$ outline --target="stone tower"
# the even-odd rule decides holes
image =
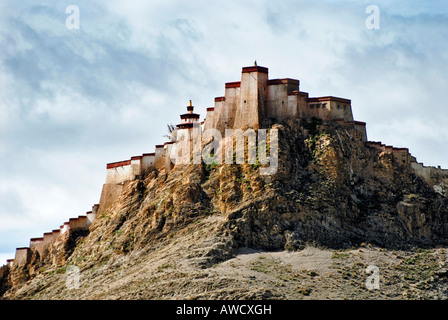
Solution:
[[[200,137],[201,127],[199,119],[200,115],[193,112],[195,110],[190,99],[189,107],[187,105],[187,113],[182,114],[180,115],[181,123],[176,126],[176,143],[169,148],[166,153],[170,158],[167,163],[174,161],[176,164],[179,160],[181,163],[189,163],[190,155],[194,150],[194,146],[193,140],[196,135]]]
[[[189,141],[190,140],[191,140],[193,136],[192,135],[194,124],[198,125],[199,121],[200,115],[193,112],[194,108],[192,105],[191,99],[189,102],[189,106],[187,106],[187,113],[182,114],[180,115],[181,121],[181,123],[176,126],[177,128],[177,136],[178,140],[182,140],[179,138],[183,138],[185,135]]]
[[[240,129],[251,128],[256,129],[260,128],[265,114],[267,98],[268,69],[260,66],[252,66],[250,67],[243,67],[242,72],[240,88],[240,100],[236,107],[235,121],[233,127],[235,129]]]

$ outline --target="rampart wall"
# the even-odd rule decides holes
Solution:
[[[408,165],[412,168],[416,175],[420,177],[424,180],[437,192],[445,196],[448,196],[448,170],[439,167],[425,166],[421,163],[417,162],[415,157],[410,154],[408,148],[396,148],[392,146],[385,145],[380,142],[376,141],[367,141],[366,146],[377,149],[378,151],[386,153],[392,153],[394,158],[397,163],[404,165]]]
[[[36,251],[41,259],[46,256],[51,246],[57,241],[60,236],[69,231],[84,230],[88,230],[90,226],[94,222],[99,206],[97,203],[92,207],[92,211],[87,212],[86,215],[79,216],[76,218],[70,218],[68,222],[63,223],[60,228],[44,233],[42,237],[30,238],[29,247],[21,247],[16,249],[15,258],[7,260],[7,265],[10,269],[15,266],[23,266],[29,263],[33,253],[33,251]]]
[[[448,170],[440,168],[441,167],[424,166],[423,163],[415,162],[411,162],[411,165],[416,174],[421,177],[437,192],[445,196],[448,196]]]

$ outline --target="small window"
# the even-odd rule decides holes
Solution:
[[[310,104],[310,108],[314,108],[314,104]]]
[[[326,108],[327,103],[323,103],[322,106],[322,108]]]
[[[244,100],[244,103],[246,103],[246,100]]]
[[[341,107],[338,103],[337,105],[337,109],[340,109]]]

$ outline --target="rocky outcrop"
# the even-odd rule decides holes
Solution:
[[[311,134],[304,135],[288,126],[278,126],[281,133],[280,144],[280,167],[278,173],[265,181],[266,189],[262,196],[243,207],[232,212],[229,216],[229,225],[241,245],[266,249],[299,248],[308,242],[335,248],[355,246],[367,242],[387,247],[399,247],[413,245],[431,245],[444,243],[447,235],[447,203],[445,198],[437,194],[420,178],[416,176],[410,166],[397,163],[391,154],[383,154],[365,147],[357,131],[339,127],[332,125],[316,125]]]
[[[58,271],[70,264],[81,265],[83,270],[92,270],[121,257],[131,257],[139,252],[146,251],[139,259],[152,259],[151,253],[173,245],[172,239],[195,239],[183,254],[185,259],[199,268],[206,268],[231,258],[240,247],[268,250],[298,250],[309,244],[338,249],[353,247],[366,243],[388,248],[406,248],[412,246],[433,246],[446,243],[448,232],[447,200],[416,175],[409,164],[398,163],[392,155],[367,147],[361,132],[333,122],[324,122],[314,119],[272,125],[279,132],[279,167],[275,175],[259,175],[260,164],[223,165],[177,165],[168,174],[163,170],[150,172],[124,184],[121,193],[107,210],[98,212],[89,230],[81,234],[69,232],[51,246],[46,256],[40,257],[34,252],[30,263],[22,267],[15,267],[3,273],[0,284],[4,298],[21,298],[43,291],[53,292],[51,281],[43,288],[35,284],[39,277],[57,277]]]

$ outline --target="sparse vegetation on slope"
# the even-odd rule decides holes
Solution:
[[[240,299],[248,298],[279,299],[358,299],[447,298],[445,250],[440,247],[446,244],[448,229],[447,199],[436,193],[407,166],[396,163],[392,156],[366,147],[358,131],[318,122],[302,126],[297,123],[274,125],[279,131],[279,169],[274,176],[259,175],[260,165],[230,165],[226,164],[178,165],[167,176],[164,171],[153,172],[126,183],[121,194],[107,212],[99,212],[88,234],[67,233],[65,238],[54,244],[46,256],[41,258],[34,251],[31,263],[23,267],[14,267],[1,279],[0,289],[5,299]],[[380,268],[381,290],[366,289],[366,268],[372,264]],[[80,268],[80,289],[68,290],[65,285],[67,267],[73,265]]]

